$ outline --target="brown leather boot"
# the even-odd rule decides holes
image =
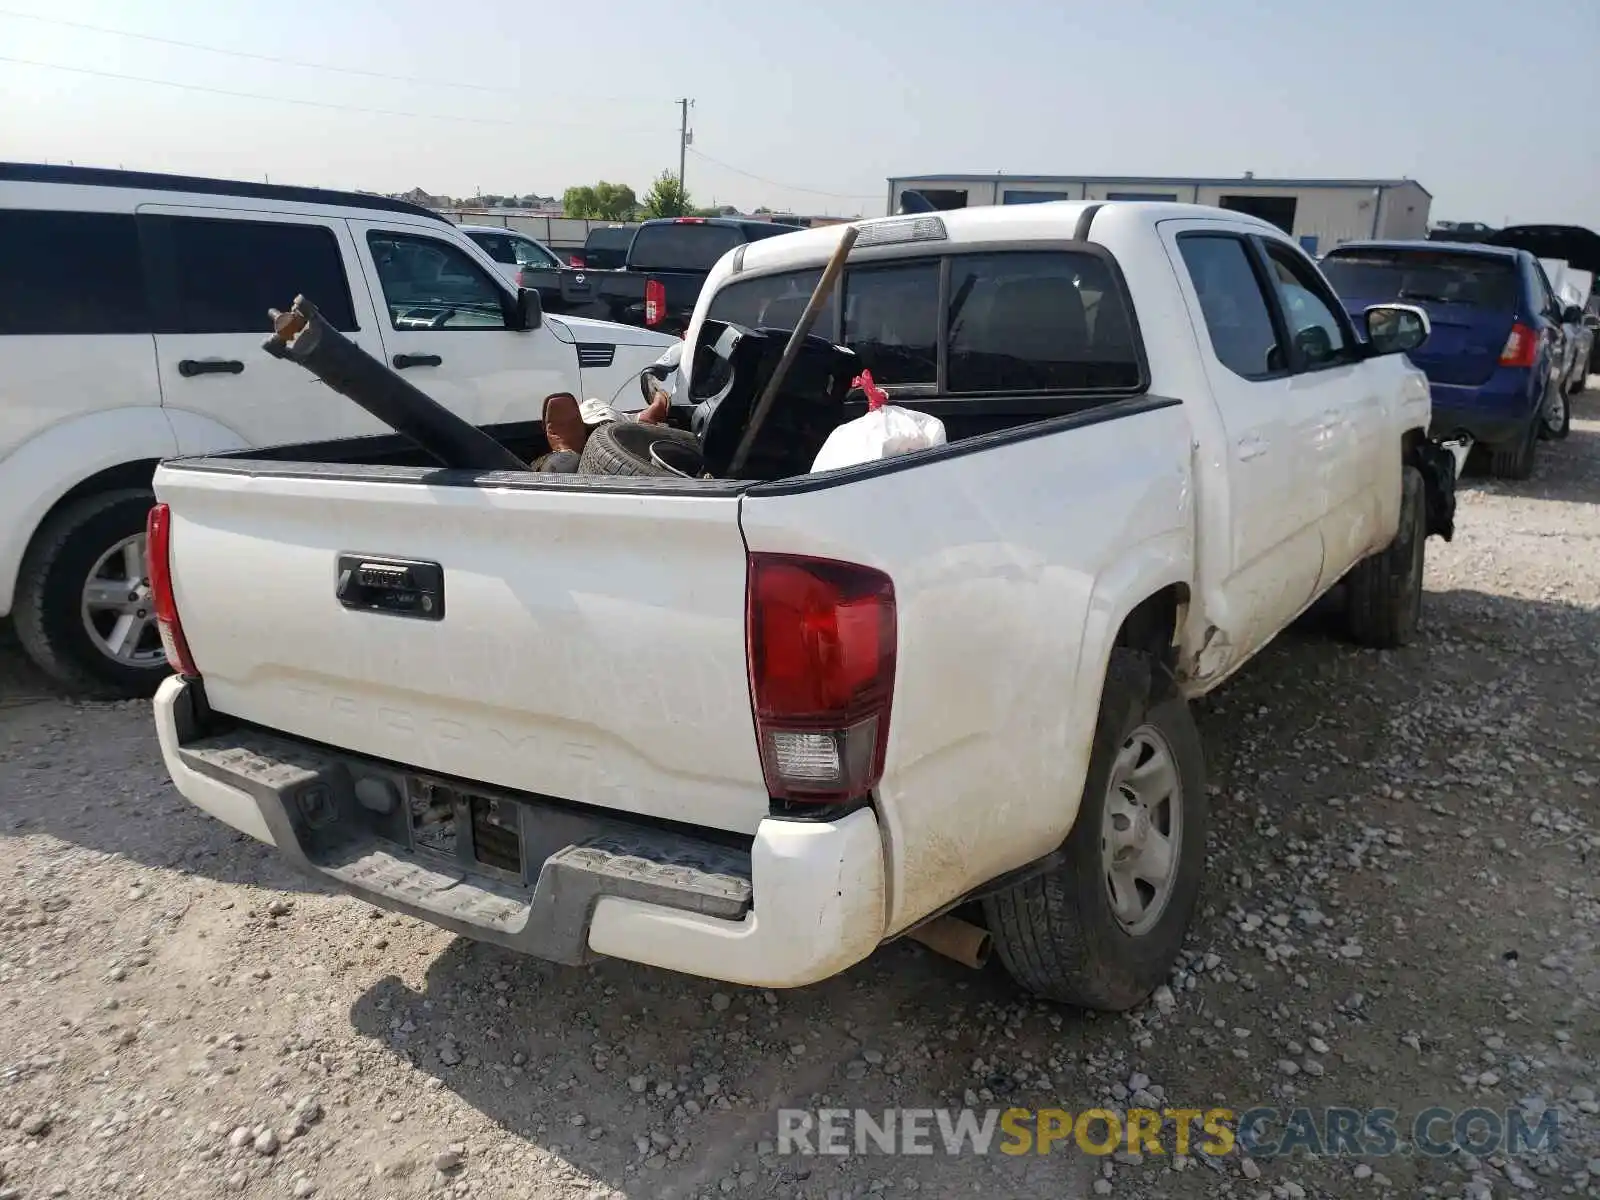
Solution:
[[[544,400],[542,417],[545,436],[552,452],[569,451],[581,454],[588,437],[589,429],[582,419],[578,400],[570,393],[563,392],[550,395]]]

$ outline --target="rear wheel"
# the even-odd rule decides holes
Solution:
[[[1073,828],[1062,848],[1065,861],[1054,870],[1004,889],[984,900],[985,919],[1005,968],[1021,986],[1041,997],[1088,1008],[1121,1011],[1139,1004],[1165,979],[1182,945],[1197,899],[1205,862],[1206,808],[1203,751],[1186,702],[1168,685],[1151,692],[1158,668],[1146,654],[1117,648],[1109,665],[1083,794]]]
[[[150,695],[170,671],[161,646],[145,562],[145,526],[154,498],[147,490],[125,490],[84,497],[54,514],[39,530],[22,562],[15,618],[18,637],[30,657],[47,673],[72,691],[95,696],[138,697]]]
[[[1512,480],[1526,480],[1532,476],[1542,421],[1542,409],[1518,442],[1490,446],[1490,472],[1495,477]]]

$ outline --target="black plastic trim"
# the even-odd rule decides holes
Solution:
[[[441,214],[418,205],[381,196],[327,189],[111,169],[28,163],[0,162],[0,182],[21,182],[162,191],[193,194],[218,195],[398,213],[429,218],[447,224],[454,224]]]
[[[966,439],[939,447],[850,467],[750,485],[746,494],[752,497],[767,497],[808,493],[894,473],[938,461],[961,457],[1000,445],[1017,443],[1062,432],[1181,405],[1179,399],[1144,394],[1130,397],[1117,397],[1097,407]],[[1066,398],[1082,400],[1082,394],[1072,393]]]
[[[167,459],[162,465],[178,469],[248,477],[300,478],[352,482],[422,484],[431,486],[497,488],[527,491],[585,492],[607,494],[635,494],[738,495],[749,487],[748,481],[682,479],[674,477],[627,477],[554,472],[475,471],[423,466],[399,466],[376,463],[292,462],[213,456]]]
[[[1073,236],[1075,241],[1084,242],[1088,240],[1094,219],[1097,214],[1104,205],[1100,203],[1092,203],[1084,208],[1081,212],[1076,223]]]

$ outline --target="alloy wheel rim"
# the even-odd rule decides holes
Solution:
[[[159,666],[165,657],[159,634],[146,562],[146,536],[141,532],[118,541],[97,559],[84,582],[80,602],[81,622],[91,642],[102,655],[121,666],[141,669]]]

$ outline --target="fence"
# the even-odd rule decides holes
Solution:
[[[554,249],[567,251],[580,249],[585,243],[588,233],[592,228],[612,225],[616,222],[527,213],[512,209],[444,209],[440,214],[455,223],[500,226],[530,236]]]

